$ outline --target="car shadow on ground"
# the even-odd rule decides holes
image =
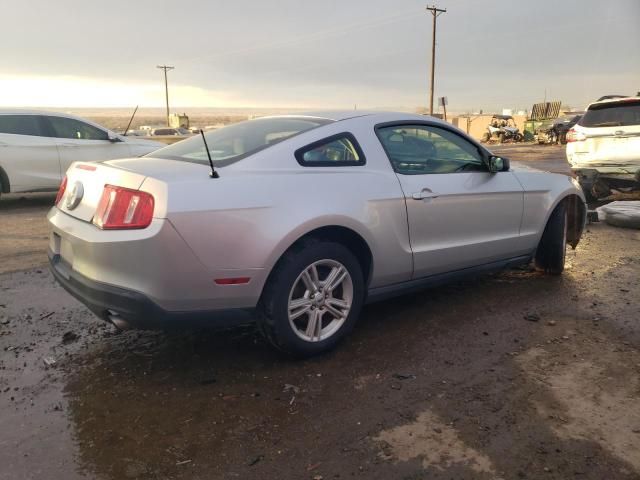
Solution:
[[[109,478],[311,478],[319,473],[326,479],[366,474],[368,478],[431,478],[442,475],[465,478],[610,478],[611,471],[632,479],[640,464],[602,446],[608,427],[593,431],[583,426],[586,416],[599,413],[597,401],[572,415],[567,398],[553,394],[566,372],[557,365],[568,365],[566,340],[558,340],[569,330],[576,356],[603,345],[593,343],[593,311],[576,300],[584,290],[574,275],[552,278],[522,270],[455,284],[368,306],[353,334],[334,352],[306,361],[292,361],[273,351],[250,326],[221,332],[195,331],[176,333],[134,332],[106,336],[66,365],[70,376],[66,391],[82,469]],[[619,346],[620,341],[599,330],[600,341]],[[573,385],[572,395],[584,393],[585,384]]]
[[[40,209],[53,206],[57,193],[45,192],[43,193],[39,193],[21,194],[17,193],[11,194],[3,194],[0,198],[0,211],[4,211],[7,212],[15,210],[32,209]]]

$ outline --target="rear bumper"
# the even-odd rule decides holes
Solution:
[[[582,184],[594,184],[598,179],[602,179],[614,182],[622,186],[633,186],[639,182],[640,182],[640,166],[634,167],[630,167],[629,169],[617,168],[604,168],[596,166],[594,167],[572,167],[572,171]]]
[[[598,172],[602,175],[633,175],[640,171],[640,157],[636,158],[616,159],[604,156],[600,153],[588,151],[576,151],[573,143],[567,144],[566,156],[572,170],[575,172],[583,170],[586,171],[592,170]]]
[[[107,284],[90,279],[69,267],[59,255],[49,250],[49,260],[52,273],[65,290],[88,307],[97,317],[120,326],[128,326],[141,329],[170,329],[203,326],[213,328],[223,328],[254,322],[254,309],[239,309],[179,311],[169,311],[164,309],[142,293]]]

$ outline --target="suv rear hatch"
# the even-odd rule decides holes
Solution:
[[[584,141],[579,139],[574,143],[575,152],[578,156],[577,160],[582,164],[603,165],[631,165],[640,166],[640,99],[633,98],[592,104],[577,124],[576,133],[585,135]]]

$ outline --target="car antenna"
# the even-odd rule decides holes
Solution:
[[[129,129],[133,120],[138,109],[138,105],[137,104],[133,113],[125,130],[123,134],[123,136],[126,136]]]
[[[201,129],[200,128],[200,133],[202,137],[204,143],[208,158],[211,169],[209,176],[212,178],[219,178],[219,174],[215,171],[213,162],[210,153],[203,130]]]

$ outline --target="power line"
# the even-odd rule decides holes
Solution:
[[[434,82],[435,76],[434,77],[435,65],[436,37],[436,23],[437,17],[446,12],[446,9],[440,9],[435,6],[428,6],[426,9],[432,14],[433,20],[432,48],[431,65],[430,99],[429,108],[430,115],[433,115]]]
[[[170,117],[169,108],[168,85],[167,76],[167,72],[168,70],[172,70],[176,67],[172,66],[162,65],[158,65],[157,67],[158,69],[162,69],[164,72],[165,89],[166,103],[166,116],[167,126],[170,126],[169,115]]]

